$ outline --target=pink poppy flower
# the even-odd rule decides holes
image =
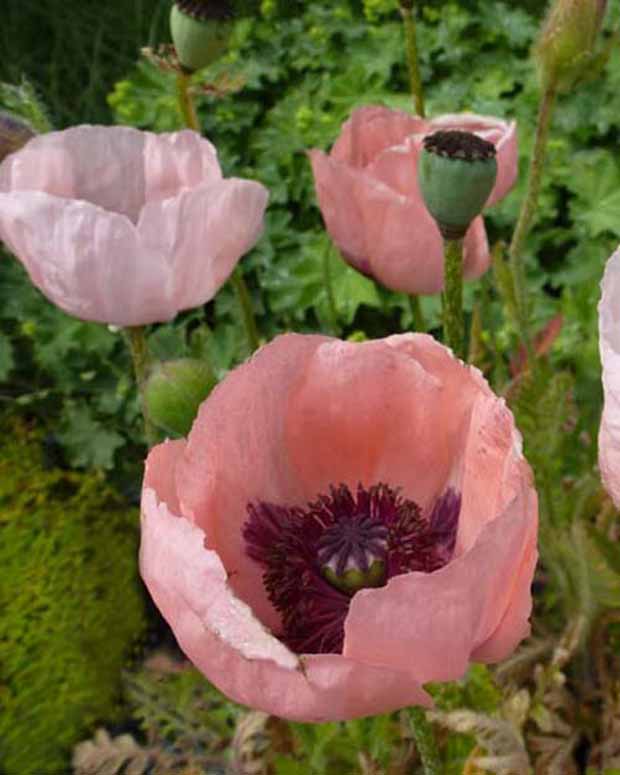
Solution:
[[[147,461],[142,501],[141,573],[154,600],[172,628],[183,651],[216,686],[234,700],[285,718],[306,721],[338,720],[391,711],[410,704],[431,705],[424,682],[460,678],[471,660],[491,662],[503,659],[529,631],[530,585],[536,560],[537,499],[511,413],[476,370],[461,363],[429,336],[409,334],[358,344],[317,336],[288,335],[277,338],[227,377],[204,402],[188,438],[155,446]]]
[[[620,508],[620,247],[608,261],[601,285],[602,295],[599,305],[599,341],[602,366],[602,377],[604,397],[604,405],[599,434],[599,461],[603,482],[616,505]]]
[[[404,112],[377,106],[369,106],[355,110],[343,128],[329,155],[315,149],[309,152],[313,170],[318,201],[327,229],[345,259],[355,268],[393,290],[414,294],[434,294],[443,289],[443,242],[437,226],[422,201],[417,178],[418,157],[425,136],[439,130],[458,129],[475,133],[497,146],[498,178],[486,206],[491,205],[503,198],[514,184],[517,174],[517,152],[516,123],[472,114],[445,115],[428,121]],[[464,238],[464,276],[469,279],[480,277],[490,266],[490,255],[483,218],[477,217]]]
[[[233,178],[223,180],[214,145],[190,130],[158,135],[125,127],[81,126],[38,136],[0,165],[0,238],[25,266],[33,283],[57,306],[79,318],[123,326],[141,325],[173,318],[180,310],[197,306],[212,298],[231,273],[241,255],[248,251],[260,236],[268,192],[257,182]]]

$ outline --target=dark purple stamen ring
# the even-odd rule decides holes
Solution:
[[[297,653],[341,653],[344,634],[344,622],[352,596],[361,588],[383,586],[391,577],[412,571],[433,572],[449,562],[454,552],[462,497],[450,488],[436,502],[426,518],[416,503],[401,496],[399,490],[381,483],[367,488],[359,484],[355,496],[345,484],[330,488],[329,495],[321,495],[305,508],[287,507],[261,502],[248,504],[248,518],[243,530],[247,554],[264,568],[263,581],[268,597],[282,618],[282,631],[278,636]]]

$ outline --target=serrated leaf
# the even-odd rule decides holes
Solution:
[[[109,469],[113,467],[115,451],[124,445],[125,441],[121,435],[115,431],[108,429],[93,417],[92,413],[86,405],[68,404],[59,437],[69,456],[71,464],[78,467],[91,467]]]

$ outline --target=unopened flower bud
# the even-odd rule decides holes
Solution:
[[[170,22],[171,35],[180,63],[187,71],[192,72],[207,66],[216,60],[226,48],[232,28],[233,13],[231,3],[227,0],[176,0],[171,9]]]
[[[605,0],[555,0],[549,11],[534,49],[534,54],[543,88],[548,88],[551,83],[562,91],[569,90],[578,79],[587,73],[595,50],[597,38],[602,24],[607,4]]]
[[[191,359],[180,359],[160,363],[155,366],[147,382],[145,395],[148,414],[153,423],[166,432],[174,435],[183,436],[187,435],[197,414],[199,406],[212,390],[216,381],[209,367],[202,361]]]
[[[444,238],[451,240],[463,238],[474,218],[480,214],[494,186],[497,175],[496,148],[493,144],[472,133],[456,130],[442,130],[426,137],[419,161],[418,174],[420,188],[426,207],[437,223]]]
[[[7,156],[23,147],[36,134],[30,125],[23,119],[14,115],[0,110],[0,162]]]

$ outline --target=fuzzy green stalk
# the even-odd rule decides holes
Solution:
[[[190,74],[183,72],[178,72],[176,81],[178,106],[185,126],[199,133],[199,123],[190,90]]]
[[[426,322],[422,310],[419,297],[416,295],[409,295],[408,297],[410,310],[412,317],[412,321],[413,329],[417,332],[425,333],[427,331]]]
[[[426,712],[421,708],[415,707],[409,710],[410,715],[411,727],[417,750],[422,763],[424,775],[441,775],[443,768],[441,764],[437,745],[432,726],[426,716]]]
[[[231,276],[231,282],[237,295],[247,339],[251,352],[256,351],[260,346],[260,339],[254,315],[251,297],[245,281],[240,267],[237,267]]]
[[[520,336],[527,349],[531,364],[533,364],[533,356],[529,330],[529,314],[523,255],[523,244],[530,228],[537,208],[547,147],[548,136],[557,92],[555,82],[551,82],[544,92],[540,101],[533,154],[531,158],[526,192],[509,249],[509,262],[514,284],[516,307]]]
[[[125,328],[133,363],[134,372],[139,394],[144,423],[145,435],[149,449],[158,443],[158,434],[149,416],[146,395],[146,390],[150,361],[150,357],[143,325]]]
[[[415,110],[418,116],[424,117],[425,113],[423,89],[418,59],[418,52],[413,2],[405,2],[401,1],[400,9],[404,25],[408,66],[409,71],[411,92],[414,100]]]
[[[330,267],[330,260],[333,247],[332,243],[328,240],[326,247],[323,253],[323,260],[322,265],[324,286],[326,295],[330,323],[334,333],[338,333],[340,328],[338,321],[338,311],[333,286]]]
[[[241,270],[238,266],[231,277],[231,281],[237,295],[248,342],[252,352],[260,347],[260,340],[256,322],[254,315],[251,298]],[[178,103],[186,126],[195,131],[199,132],[199,124],[194,104],[190,90],[190,75],[180,72],[177,76],[177,89]]]
[[[454,240],[446,239],[444,243],[445,256],[444,267],[444,291],[442,295],[443,315],[443,329],[444,343],[451,348],[456,356],[460,358],[465,358],[464,346],[463,293],[463,239]]]

